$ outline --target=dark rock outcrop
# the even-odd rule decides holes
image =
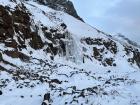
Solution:
[[[2,95],[2,91],[0,89],[0,95]]]
[[[13,51],[9,51],[8,50],[4,51],[5,54],[13,58],[19,58],[23,61],[25,61],[23,62],[29,61],[30,58],[26,55],[22,53],[17,51],[18,50]]]
[[[46,5],[47,5],[51,8],[55,9],[56,10],[63,11],[69,14],[82,21],[83,21],[83,19],[79,17],[76,11],[72,2],[68,0],[35,0],[41,4]]]
[[[44,97],[43,101],[41,105],[51,105],[49,104],[50,102],[50,93],[46,93],[44,96]]]
[[[2,95],[2,91],[0,91],[0,95]]]
[[[117,47],[117,43],[116,45],[115,41],[112,40],[108,38],[108,39],[97,38],[93,38],[87,37],[89,38],[81,39],[82,44],[84,41],[87,45],[91,46],[95,46],[93,48],[93,55],[92,57],[101,62],[102,65],[106,67],[107,66],[116,66],[116,63],[113,62],[116,61],[112,58],[108,58],[104,57],[105,54],[110,53],[114,55],[117,53],[118,48]],[[97,47],[101,46],[100,47],[100,48]]]
[[[124,50],[125,50],[127,56],[131,55],[133,56],[128,58],[128,62],[130,62],[130,64],[136,64],[140,69],[140,51],[138,49],[134,48],[131,46],[124,46]]]

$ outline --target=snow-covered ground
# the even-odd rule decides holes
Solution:
[[[133,55],[126,56],[124,49],[124,45],[130,45],[126,42],[121,44],[120,42],[92,27],[87,24],[82,22],[67,14],[61,11],[56,11],[46,6],[30,1],[23,2],[23,3],[31,14],[32,24],[35,24],[41,27],[41,24],[50,28],[57,28],[60,33],[65,33],[63,32],[68,31],[72,37],[74,45],[72,46],[74,49],[75,58],[79,62],[73,62],[69,60],[66,60],[66,57],[59,57],[57,54],[54,58],[54,60],[50,60],[49,55],[44,52],[45,46],[43,49],[35,50],[29,46],[28,40],[26,43],[28,47],[20,52],[30,56],[29,52],[32,51],[31,59],[30,62],[24,62],[17,58],[12,58],[6,55],[2,56],[4,60],[16,65],[19,69],[10,65],[0,62],[0,65],[8,70],[0,70],[0,91],[2,91],[2,95],[0,95],[0,105],[40,105],[43,101],[44,94],[50,93],[50,99],[48,100],[51,105],[118,105],[140,105],[140,76],[140,70],[136,64],[130,65],[127,60],[127,59]],[[101,39],[105,42],[112,40],[116,43],[117,49],[117,53],[114,54],[103,45],[89,45],[81,40],[89,37],[95,39]],[[103,55],[103,60],[107,58],[113,58],[116,66],[105,66],[98,60],[93,58],[93,47],[100,49],[104,49]],[[0,0],[0,4],[4,6],[8,5],[9,6],[14,9],[17,4],[16,4],[7,0]],[[0,51],[13,50],[12,48],[6,47],[0,43]],[[43,42],[48,41],[48,38],[45,39],[43,32],[40,29],[39,34]],[[67,29],[63,30],[59,27],[61,23],[65,23],[67,25]],[[85,58],[84,64],[82,60],[85,53],[91,59]],[[83,51],[83,47],[87,49],[84,53]]]

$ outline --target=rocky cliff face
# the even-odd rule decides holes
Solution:
[[[132,105],[136,105],[140,104],[139,85],[140,77],[139,79],[140,71],[139,73],[140,63],[140,51],[139,47],[129,41],[124,41],[100,31],[88,25],[80,20],[71,2],[66,0],[1,0],[0,3],[0,105],[42,105],[91,105],[118,105],[116,104],[125,105],[123,104]]]
[[[68,0],[33,0],[36,1],[41,4],[44,5],[45,5],[55,10],[62,11],[63,11],[69,14],[82,21],[84,20],[80,17],[78,15],[76,11],[72,2]],[[30,0],[25,0],[28,1]]]

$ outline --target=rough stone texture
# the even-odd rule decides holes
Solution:
[[[124,46],[124,49],[126,53],[127,56],[128,54],[128,56],[132,54],[133,56],[128,58],[128,63],[129,61],[131,65],[132,64],[136,63],[139,68],[140,68],[140,54],[139,50],[130,46]]]
[[[20,58],[21,60],[27,62],[25,61],[29,61],[30,58],[26,55],[22,53],[15,50],[16,51],[9,51],[7,50],[3,52],[5,53],[5,54],[13,58]]]
[[[2,91],[0,91],[0,95],[2,95]]]
[[[76,11],[72,2],[68,0],[35,0],[44,5],[48,5],[49,7],[54,9],[57,10],[64,11],[69,14],[82,21],[83,21],[83,19],[79,17]]]
[[[93,47],[93,56],[92,57],[101,62],[102,65],[106,67],[107,66],[116,66],[115,62],[114,64],[114,59],[112,58],[104,58],[104,54],[107,54],[109,52],[113,54],[114,56],[117,52],[117,48],[118,50],[116,43],[110,39],[109,38],[105,40],[106,39],[98,38],[92,38],[88,37],[88,38],[83,39],[80,41],[85,41],[87,45],[92,46],[94,45],[96,47]],[[103,46],[99,48],[98,49],[99,46]],[[92,59],[89,57],[88,57],[88,58]]]
[[[0,5],[0,42],[2,42],[6,40],[6,39],[10,37],[11,38],[13,38],[14,32],[12,28],[13,23],[12,22],[12,18],[9,14],[7,10],[5,9],[6,8]]]
[[[31,19],[30,18],[31,14],[27,11],[26,7],[22,4],[17,7],[16,6],[14,11],[12,11],[3,6],[0,6],[0,42],[5,44],[4,45],[7,47],[13,48],[16,50],[12,51],[4,51],[6,55],[7,55],[14,58],[19,58],[23,61],[29,60],[29,59],[26,55],[20,53],[21,50],[22,52],[22,49],[26,49],[27,45],[24,43],[28,41],[30,43],[28,43],[32,48],[36,50],[41,49],[45,46],[46,46],[46,49],[43,50],[47,52],[45,53],[49,53],[51,54],[51,58],[53,61],[54,56],[58,54],[63,53],[64,56],[66,53],[65,42],[61,39],[65,39],[65,33],[61,33],[57,30],[59,29],[50,28],[50,29],[44,26],[42,26],[42,31],[47,39],[51,41],[51,43],[49,42],[43,42],[39,34],[39,25],[38,27],[35,23],[31,23]],[[65,30],[67,28],[66,24],[63,23],[59,25]],[[34,30],[31,30],[32,25],[34,28]],[[14,38],[15,36],[17,39],[16,41]],[[22,56],[23,55],[23,59]]]
[[[44,44],[41,39],[39,35],[36,35],[38,34],[34,32],[32,33],[31,34],[32,38],[30,42],[31,47],[35,49],[39,49],[43,47],[44,45]]]

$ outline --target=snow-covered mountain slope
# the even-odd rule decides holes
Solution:
[[[124,41],[100,31],[96,29],[68,14],[64,11],[50,8],[47,3],[43,4],[32,0],[0,0],[0,105],[63,105],[118,105],[116,104],[125,105],[140,105],[140,66],[140,49],[136,46],[128,41]]]

